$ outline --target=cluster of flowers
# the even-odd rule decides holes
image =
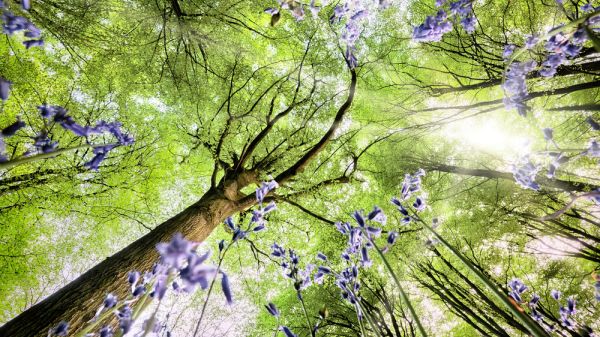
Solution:
[[[475,19],[471,0],[459,0],[455,1],[441,0],[436,0],[435,5],[439,10],[435,16],[427,16],[424,23],[414,28],[412,39],[418,42],[436,42],[441,40],[444,35],[453,29],[453,22],[459,22],[465,31],[469,34],[475,31],[476,19]],[[440,8],[446,5],[448,5],[448,9]]]
[[[547,54],[538,71],[541,76],[549,78],[553,77],[556,73],[559,66],[566,64],[569,58],[574,58],[580,55],[583,44],[589,40],[587,32],[591,27],[600,23],[600,17],[596,14],[600,8],[595,8],[589,3],[581,7],[582,12],[586,13],[586,19],[578,26],[570,30],[564,30],[568,27],[561,26],[551,29],[550,32],[557,31],[547,39],[544,48]],[[504,102],[507,109],[516,109],[520,115],[525,116],[528,109],[524,102],[528,95],[527,89],[525,81],[527,75],[537,69],[538,65],[536,61],[530,60],[529,61],[513,63],[508,66],[505,75],[505,81],[503,85],[505,92],[505,97]],[[524,46],[525,50],[530,50],[534,48],[541,39],[533,35],[526,37]],[[513,53],[517,47],[512,44],[505,46],[503,56],[506,61],[511,61]]]
[[[525,302],[522,296],[529,288],[519,279],[513,279],[508,283],[509,297],[515,301],[517,305],[525,304],[530,310],[530,316],[541,326],[548,332],[553,332],[559,329],[553,322],[555,318],[545,317],[539,309],[540,295],[533,293],[529,301]],[[565,305],[560,304],[561,292],[557,290],[551,290],[550,295],[554,300],[558,302],[558,314],[560,325],[569,330],[573,331],[577,328],[586,332],[586,336],[596,336],[588,326],[582,325],[576,322],[573,317],[576,313],[576,301],[573,296],[567,297]],[[596,285],[597,291],[600,286]]]
[[[346,45],[345,58],[352,70],[358,66],[358,61],[356,55],[356,44],[362,32],[361,26],[363,21],[369,16],[369,5],[367,1],[353,0],[346,0],[339,3],[334,7],[332,15],[328,18],[331,24],[339,24],[344,22],[344,26],[341,33],[341,41]],[[323,0],[320,5],[315,5],[315,0],[311,0],[309,4],[302,3],[301,1],[289,0],[277,0],[279,7],[272,7],[265,9],[265,13],[271,15],[271,26],[279,21],[281,14],[281,10],[286,10],[298,21],[305,19],[305,8],[309,9],[313,17],[317,18],[322,8],[326,6],[329,1]],[[389,1],[385,0],[374,0],[380,10],[389,7]]]
[[[160,243],[156,247],[160,255],[159,262],[155,264],[151,271],[146,272],[142,275],[139,271],[133,271],[128,274],[128,281],[131,290],[127,298],[121,301],[113,294],[109,293],[86,329],[90,332],[104,322],[110,321],[113,314],[118,322],[119,335],[127,334],[131,329],[141,311],[151,303],[153,299],[160,301],[165,295],[170,287],[176,292],[192,293],[196,288],[207,289],[210,279],[216,277],[219,272],[222,276],[222,289],[228,303],[232,302],[231,292],[227,275],[213,266],[205,264],[206,260],[210,257],[210,251],[200,255],[197,251],[199,244],[187,240],[178,232],[169,243]],[[166,329],[166,325],[157,320],[154,315],[143,323],[143,328],[146,333],[158,333]],[[50,332],[50,336],[67,336],[69,324],[65,322],[61,322]],[[99,337],[111,337],[117,332],[109,325],[103,325],[98,331]]]
[[[529,156],[525,155],[519,159],[516,163],[511,166],[511,170],[514,178],[518,185],[526,189],[539,190],[540,188],[539,184],[535,180],[537,174],[540,170],[540,167],[535,165],[531,160]]]
[[[0,0],[0,8],[2,12],[0,19],[2,21],[3,33],[9,35],[22,31],[24,36],[24,37],[28,39],[23,41],[23,45],[28,49],[35,46],[41,46],[44,44],[44,40],[40,38],[41,32],[35,25],[26,18],[15,14],[9,10],[4,2]],[[21,0],[21,8],[27,12],[30,8],[30,0]]]
[[[590,140],[587,148],[574,156],[565,155],[554,140],[554,132],[552,128],[544,128],[542,131],[544,138],[548,143],[552,143],[558,151],[547,151],[546,155],[550,160],[546,174],[549,179],[553,179],[556,174],[556,170],[562,165],[578,156],[586,156],[592,158],[600,158],[600,145],[597,140],[593,139]],[[511,171],[516,182],[525,189],[539,190],[541,186],[535,181],[538,173],[542,168],[532,162],[529,155],[525,155],[518,159],[516,163],[511,166]],[[588,117],[586,121],[594,131],[600,131],[600,126],[592,117]]]
[[[201,255],[196,251],[200,244],[186,240],[181,233],[176,233],[169,243],[158,243],[156,248],[160,255],[159,262],[154,265],[151,272],[147,272],[142,276],[140,272],[134,270],[127,275],[131,290],[129,296],[126,300],[119,302],[115,295],[109,293],[87,328],[90,332],[101,323],[110,319],[111,313],[116,316],[121,335],[127,334],[141,311],[150,304],[152,299],[161,301],[170,287],[177,293],[193,293],[198,287],[204,290],[208,289],[211,281],[221,274],[221,288],[228,304],[232,304],[232,294],[228,277],[221,269],[205,263],[211,255],[210,250]],[[260,205],[258,211],[254,211],[250,226],[252,232],[258,232],[257,228],[265,225],[264,215],[275,209],[275,205],[271,203],[263,208],[263,202],[266,195],[279,185],[274,181],[262,183],[256,191],[256,198]],[[170,336],[166,323],[159,322],[154,315],[145,321],[142,327],[145,333],[153,333],[157,334],[164,330]],[[225,220],[225,225],[233,231],[233,235],[230,245],[246,237],[248,232],[235,225],[230,217]],[[67,336],[69,324],[63,321],[50,331],[49,336]],[[109,325],[103,325],[98,332],[100,337],[112,337],[115,332]],[[219,252],[223,251],[226,243],[222,240],[219,244]]]
[[[83,166],[93,170],[97,170],[109,151],[120,145],[132,145],[134,141],[133,137],[122,132],[120,123],[116,122],[111,123],[100,121],[94,126],[84,126],[77,123],[63,107],[44,104],[37,108],[44,119],[57,123],[65,129],[80,137],[89,137],[90,135],[108,133],[112,134],[116,140],[115,144],[93,146],[94,157]],[[2,17],[4,34],[11,35],[18,31],[23,30],[26,37],[31,38],[36,38],[40,36],[40,30],[24,17],[16,16],[6,9],[4,2],[0,0],[0,7],[3,11]],[[58,142],[52,140],[46,130],[42,130],[36,136],[32,137],[34,150],[25,152],[23,156],[30,156],[36,154],[54,152],[58,146]],[[17,117],[17,121],[3,129],[0,134],[0,162],[8,162],[10,158],[6,157],[4,139],[14,135],[27,125]],[[0,98],[4,101],[9,99],[12,82],[0,77]],[[37,40],[27,40],[23,42],[27,48],[43,45],[43,39]],[[20,4],[24,10],[30,10],[30,4],[28,0],[23,0]]]

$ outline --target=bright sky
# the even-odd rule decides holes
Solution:
[[[458,145],[473,149],[478,151],[485,152],[508,159],[512,159],[528,147],[529,139],[526,132],[521,128],[515,128],[514,125],[493,116],[486,116],[481,118],[471,118],[467,119],[447,125],[442,129],[442,135],[454,141],[458,142]]]

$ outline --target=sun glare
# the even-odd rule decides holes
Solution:
[[[528,138],[524,136],[526,134],[497,119],[485,118],[477,119],[473,118],[450,124],[444,127],[442,131],[444,137],[457,142],[459,146],[469,147],[479,151],[490,153],[503,156],[513,156],[526,148],[529,142]]]

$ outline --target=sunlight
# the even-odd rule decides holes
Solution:
[[[441,130],[444,137],[457,142],[459,146],[469,147],[479,151],[487,152],[505,157],[513,156],[526,148],[529,142],[524,132],[522,133],[501,120],[489,118],[472,118],[447,125]]]

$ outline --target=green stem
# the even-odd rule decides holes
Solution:
[[[301,303],[304,314],[308,325],[308,327],[312,337],[316,337],[315,336],[314,332],[312,328],[313,327],[311,322],[310,321],[305,305],[304,301],[301,295],[301,291],[299,290],[298,289],[297,294],[298,298]]]
[[[364,317],[366,318],[369,324],[377,336],[381,337],[381,335],[378,330],[376,325],[369,313],[367,312],[365,308],[360,302],[360,301],[355,295],[355,298],[357,298],[357,303],[360,307]]]
[[[534,320],[522,311],[518,309],[516,305],[509,301],[509,296],[503,293],[480,271],[464,256],[452,246],[430,226],[417,216],[415,217],[423,226],[423,227],[433,234],[439,242],[452,252],[461,262],[471,270],[482,283],[486,285],[489,290],[500,300],[521,323],[531,332],[534,337],[549,337],[548,333],[541,328]]]
[[[400,293],[402,301],[409,311],[416,324],[420,334],[424,337],[428,336],[427,335],[410,301],[394,271],[384,255],[379,248],[372,239],[369,239],[371,243],[381,258],[386,268],[392,277]],[[363,234],[369,236],[363,228]]]
[[[357,319],[361,330],[362,337],[367,337],[364,327],[362,323],[362,320],[359,314],[360,309],[359,309],[357,305],[355,305],[355,310],[357,315]]]
[[[219,260],[215,274],[215,276],[212,280],[207,293],[206,298],[203,304],[200,317],[199,318],[195,328],[194,335],[192,336],[196,337],[204,315],[215,283],[226,254],[231,246],[232,246],[234,242],[231,242],[223,251],[219,258]]]

